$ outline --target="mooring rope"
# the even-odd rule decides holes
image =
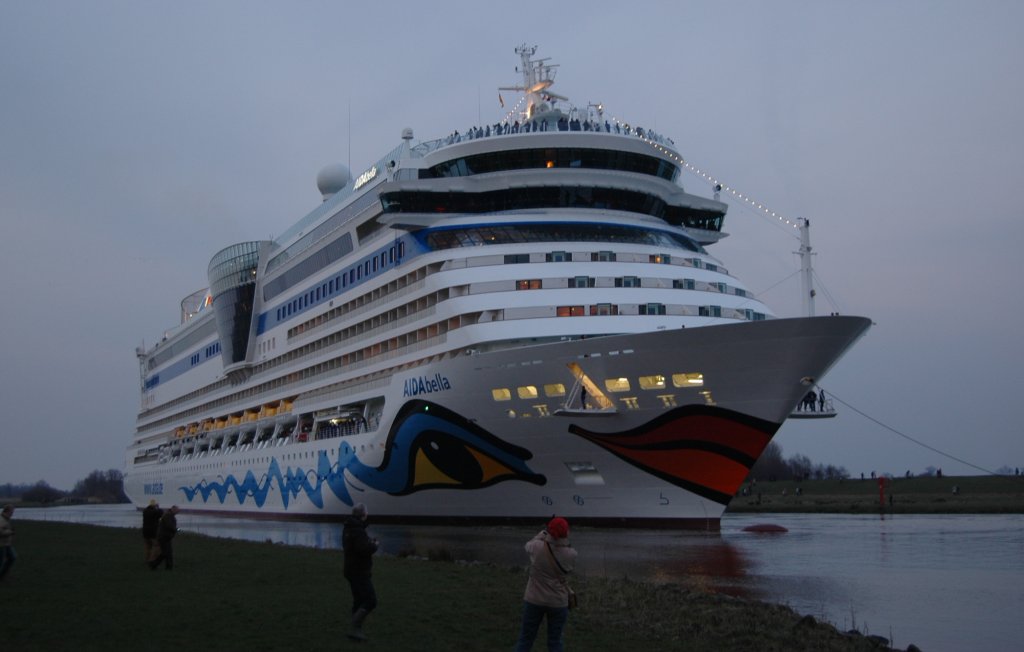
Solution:
[[[948,458],[976,469],[991,475],[1001,475],[997,473],[952,455],[925,443],[898,430],[869,415],[843,400],[830,390],[827,390],[828,396],[867,419],[893,433],[918,445]]]

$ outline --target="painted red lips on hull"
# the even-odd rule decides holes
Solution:
[[[636,467],[703,497],[727,505],[781,424],[760,419],[715,406],[703,405],[689,405],[675,409],[631,430],[617,433],[596,433],[574,424],[569,427],[569,431],[590,441]]]

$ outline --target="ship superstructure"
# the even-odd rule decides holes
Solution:
[[[679,158],[672,141],[650,130],[606,118],[601,104],[579,109],[552,91],[555,67],[520,47],[522,84],[505,89],[523,94],[506,119],[421,143],[405,128],[400,145],[355,176],[343,166],[328,167],[317,178],[324,202],[275,240],[240,242],[214,254],[208,269],[209,286],[182,301],[182,323],[154,347],[139,350],[142,404],[126,463],[125,490],[138,506],[152,498],[190,510],[278,517],[337,518],[362,501],[378,519],[411,522],[535,521],[556,512],[583,523],[716,527],[721,513],[778,427],[811,386],[868,327],[868,319],[854,317],[778,319],[705,248],[720,240],[727,204],[685,192],[679,182]]]

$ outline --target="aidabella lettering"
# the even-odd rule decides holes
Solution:
[[[448,378],[439,374],[435,374],[434,377],[420,376],[422,377],[407,379],[404,384],[403,397],[407,397],[450,390],[451,384]]]

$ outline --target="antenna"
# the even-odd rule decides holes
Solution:
[[[814,300],[816,292],[813,287],[812,251],[809,235],[809,220],[805,218],[798,218],[801,244],[797,253],[800,257],[801,267],[801,286],[803,297],[804,316],[812,318],[815,314]]]

